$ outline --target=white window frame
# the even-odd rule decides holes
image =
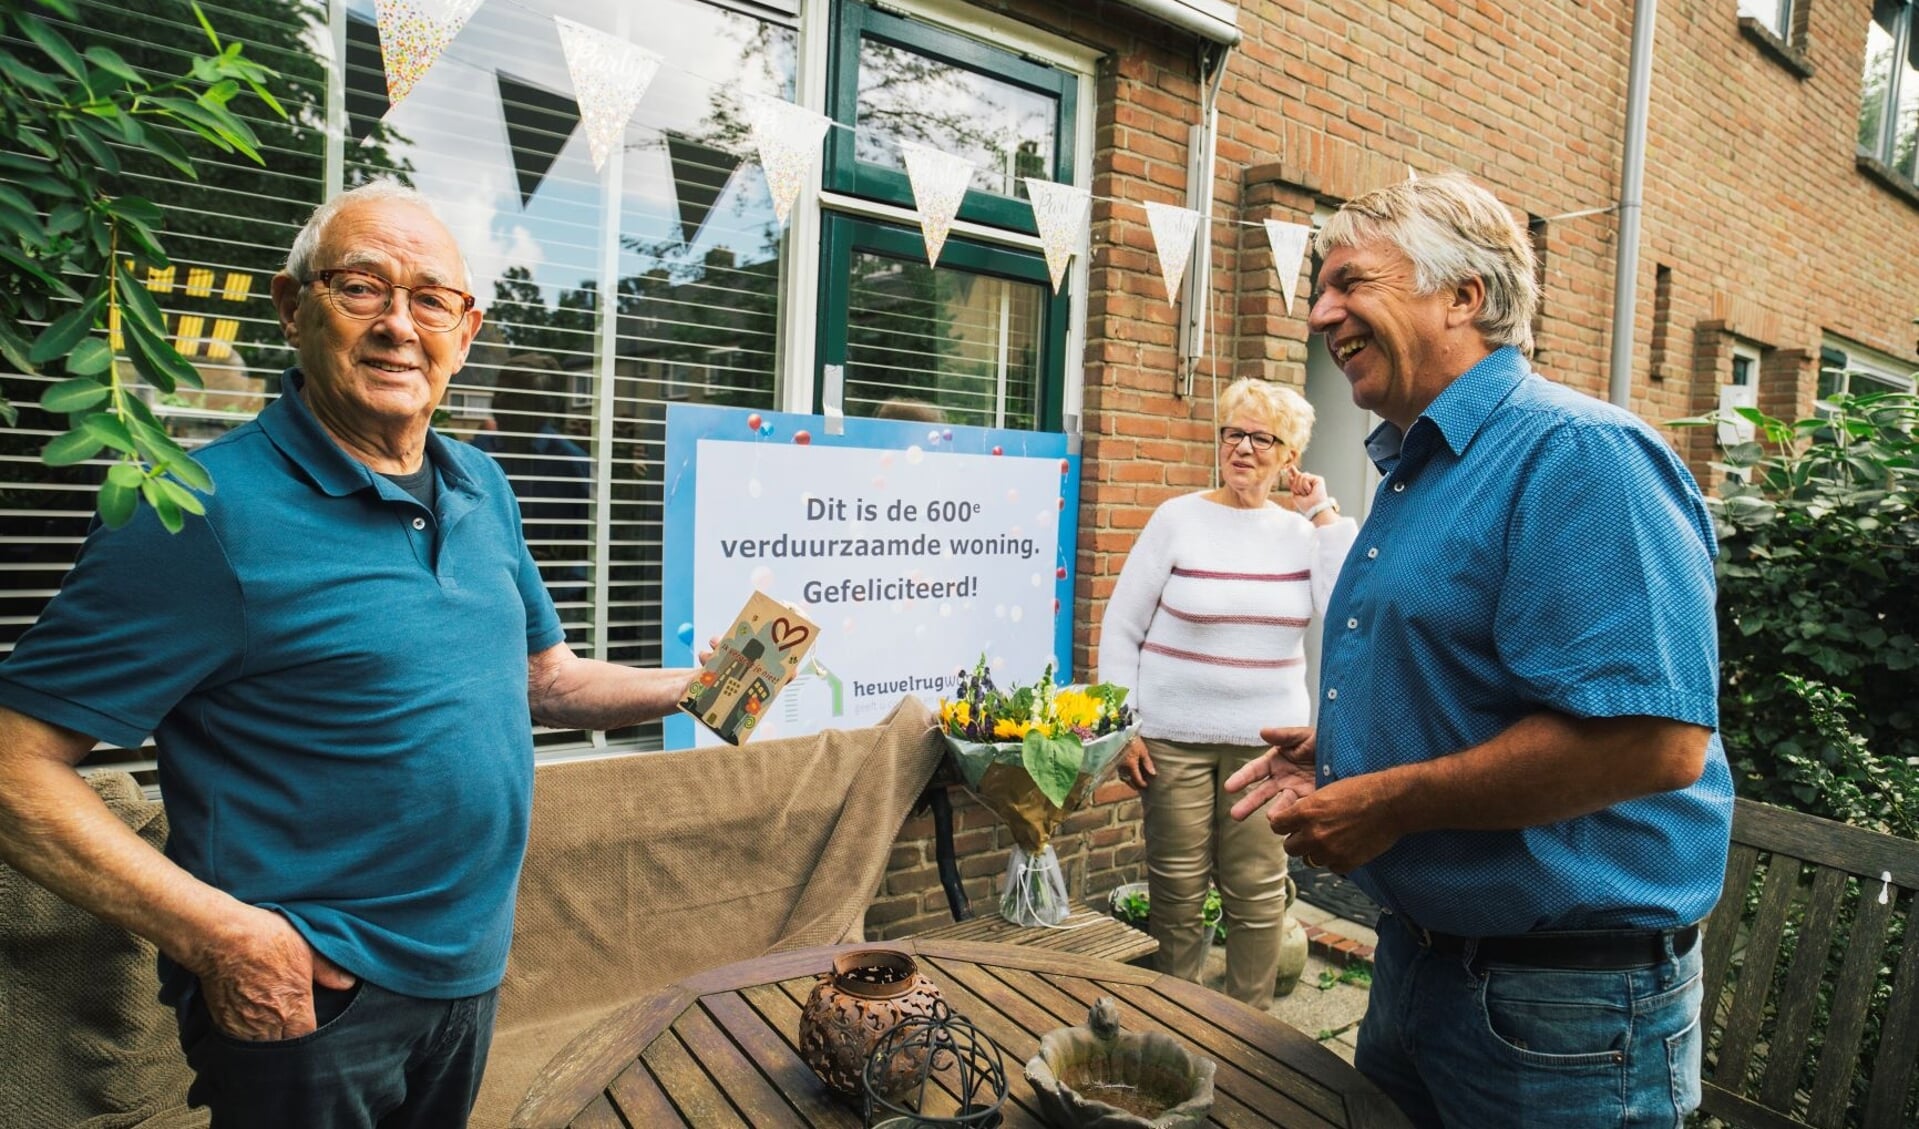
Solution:
[[[809,183],[796,201],[788,229],[776,398],[783,411],[812,413],[815,393],[823,215],[826,210],[917,227],[918,214],[904,208],[819,190],[817,183]],[[1025,56],[1073,75],[1078,83],[1076,117],[1072,136],[1074,184],[1091,185],[1097,108],[1096,73],[1100,52],[958,0],[887,0],[886,10]],[[1069,269],[1070,305],[1065,347],[1066,368],[1062,385],[1062,419],[1067,433],[1077,432],[1083,409],[1085,333],[1089,279],[1087,253],[1076,254]],[[834,0],[807,0],[801,14],[797,86],[800,103],[821,113],[828,112],[827,69],[832,46],[831,25]],[[1038,237],[956,220],[952,233],[1029,250],[1040,249]]]
[[[1851,377],[1854,373],[1866,375],[1896,390],[1910,393],[1919,389],[1914,373],[1919,364],[1828,333],[1822,340],[1822,352],[1837,352],[1846,355],[1846,363],[1839,373],[1839,385],[1835,392],[1853,393]],[[1831,404],[1821,397],[1816,402],[1816,412],[1821,416],[1830,414]],[[1821,360],[1821,375],[1828,368]]]
[[[1718,413],[1722,417],[1716,428],[1718,442],[1724,448],[1751,441],[1755,434],[1755,424],[1737,415],[1735,409],[1742,407],[1756,408],[1762,361],[1762,354],[1758,347],[1744,342],[1735,342],[1732,347],[1727,381],[1719,386]],[[1749,379],[1739,380],[1743,361]]]
[[[1794,9],[1794,0],[1738,0],[1737,6],[1738,14],[1752,18],[1783,41],[1790,43]]]

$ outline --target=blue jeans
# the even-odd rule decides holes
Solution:
[[[315,987],[316,1031],[288,1040],[253,1042],[231,1038],[215,1028],[196,985],[178,1005],[182,1047],[196,1076],[188,1092],[189,1105],[210,1107],[212,1129],[441,1129],[464,1126],[480,1084],[492,1034],[497,991],[449,1001],[399,995],[363,981],[343,991]]]
[[[1564,970],[1475,961],[1471,954],[1446,956],[1421,946],[1400,920],[1382,917],[1369,1005],[1359,1030],[1356,1066],[1395,1100],[1416,1126],[1463,1129],[1679,1126],[1700,1101],[1702,959],[1698,942],[1686,955],[1648,966],[1621,970]]]

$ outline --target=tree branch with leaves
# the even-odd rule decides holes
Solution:
[[[0,357],[21,372],[59,377],[40,397],[40,407],[67,420],[68,429],[48,442],[40,457],[50,466],[74,465],[111,451],[114,461],[98,493],[97,512],[108,527],[120,527],[144,501],[170,531],[182,529],[187,515],[205,513],[198,494],[213,491],[212,477],[161,426],[132,376],[163,394],[202,384],[199,372],[170,342],[165,317],[135,272],[172,266],[159,238],[164,213],[151,199],[119,190],[125,149],[150,153],[187,178],[198,179],[192,157],[172,131],[191,133],[220,151],[264,165],[255,133],[230,105],[247,90],[282,119],[287,114],[265,85],[275,73],[246,58],[240,42],[223,42],[197,4],[190,5],[212,48],[179,76],[152,82],[104,44],[78,50],[50,19],[80,20],[72,0],[0,0],[0,34],[16,35],[34,48],[26,56],[0,44],[0,135],[10,141],[0,161]],[[17,409],[0,397],[0,419],[17,424]],[[116,354],[116,341],[125,343],[126,364]]]

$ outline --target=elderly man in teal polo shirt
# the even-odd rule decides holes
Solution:
[[[1631,414],[1545,380],[1527,364],[1537,294],[1530,241],[1495,197],[1462,176],[1440,176],[1391,186],[1346,203],[1317,236],[1322,268],[1310,318],[1352,386],[1354,401],[1385,419],[1366,445],[1383,478],[1326,613],[1317,729],[1267,730],[1275,749],[1230,780],[1241,819],[1263,806],[1289,853],[1347,874],[1385,907],[1369,1006],[1355,1062],[1422,1127],[1678,1126],[1699,1100],[1701,968],[1697,926],[1719,896],[1730,832],[1731,776],[1715,730],[1718,684],[1711,524],[1695,483],[1659,435]]]
[[[666,715],[680,698],[692,672],[630,669],[574,656],[522,537],[515,495],[490,457],[432,432],[429,419],[482,324],[457,242],[415,191],[381,183],[347,192],[315,211],[271,288],[284,333],[299,357],[270,408],[199,453],[219,484],[204,518],[171,537],[147,511],[119,530],[94,529],[61,591],[0,670],[0,857],[79,907],[152,940],[162,952],[163,998],[175,1006],[195,1081],[189,1098],[212,1109],[214,1126],[437,1127],[463,1125],[480,1081],[511,936],[516,885],[527,837],[533,773],[531,723],[604,730]],[[172,833],[164,858],[119,824],[73,769],[98,740],[132,747],[153,734]]]

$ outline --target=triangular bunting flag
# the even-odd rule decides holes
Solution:
[[[1177,302],[1179,288],[1195,245],[1195,234],[1202,218],[1199,212],[1176,206],[1150,202],[1145,205],[1169,301]]]
[[[376,15],[389,104],[396,107],[433,65],[483,0],[376,0]]]
[[[1028,177],[1025,181],[1055,294],[1059,293],[1067,266],[1086,226],[1091,197],[1089,190]]]
[[[387,112],[389,105],[381,58],[380,33],[376,23],[357,13],[347,12],[344,84],[348,136],[355,142],[364,141]]]
[[[918,211],[929,264],[935,266],[974,171],[972,163],[962,157],[916,143],[902,141],[900,147]]]
[[[1285,311],[1290,315],[1296,296],[1297,283],[1306,248],[1311,235],[1311,229],[1304,225],[1267,219],[1264,224],[1272,251],[1274,268],[1278,276],[1285,300]]]
[[[815,178],[823,138],[832,121],[824,116],[782,99],[749,94],[745,99],[744,110],[771,194],[778,222],[784,225],[801,187]]]
[[[496,76],[509,145],[523,208],[527,205],[581,120],[580,107],[570,96],[496,71]]]
[[[740,156],[668,131],[666,141],[677,200],[683,243],[693,245],[712,210],[744,158]]]
[[[661,57],[629,41],[557,15],[555,20],[597,173],[621,146],[627,123],[660,67]]]

